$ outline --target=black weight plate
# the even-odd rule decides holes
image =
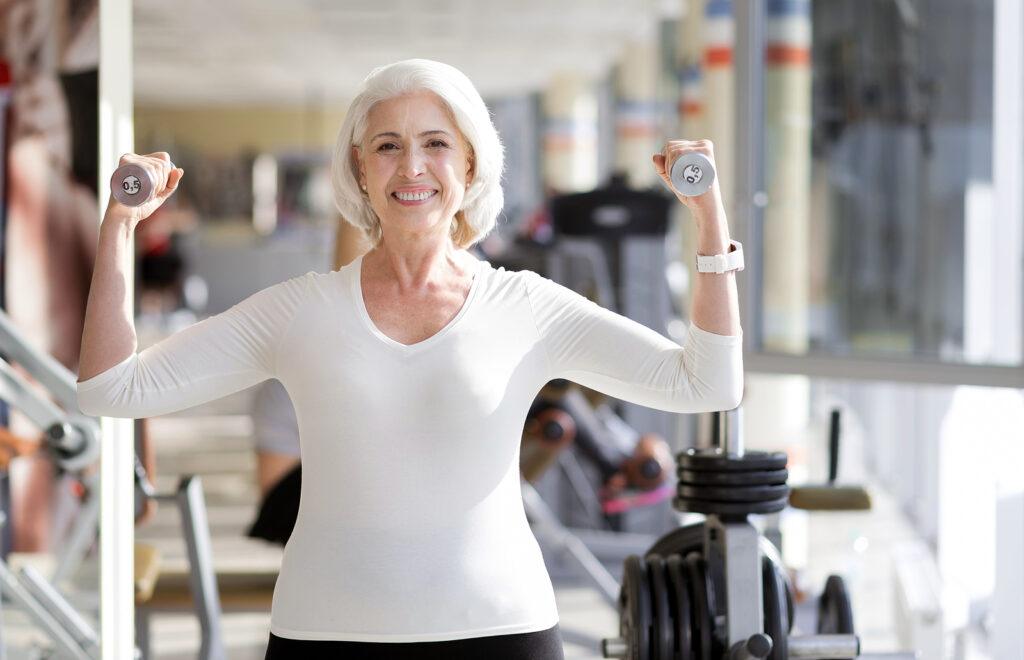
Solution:
[[[764,627],[764,632],[772,638],[772,650],[767,660],[788,660],[788,637],[789,625],[784,590],[784,582],[776,569],[775,564],[767,557],[762,557],[762,576]]]
[[[730,472],[785,469],[788,461],[787,455],[783,452],[747,451],[742,456],[714,451],[698,450],[690,448],[680,453],[677,458],[677,463],[679,468],[697,471]]]
[[[789,625],[789,631],[791,632],[795,622],[794,606],[794,588],[784,564],[780,552],[773,543],[763,536],[761,536],[759,546],[763,555],[774,563],[779,574],[783,579],[785,590],[787,614],[787,618]]]
[[[830,575],[826,581],[825,588],[818,602],[818,614],[817,633],[822,634],[854,634],[854,628],[851,604],[844,581],[839,575]]]
[[[768,470],[756,470],[737,472],[716,472],[700,471],[678,468],[676,472],[679,481],[693,485],[724,486],[748,486],[782,484],[786,483],[788,479],[788,469]]]
[[[703,560],[700,554],[695,551],[686,556],[685,562],[693,612],[692,623],[695,642],[695,657],[699,660],[712,660],[712,635],[714,623],[712,616],[708,597],[707,582],[703,568]]]
[[[689,597],[683,559],[680,555],[674,554],[665,559],[666,570],[668,581],[675,635],[674,660],[693,660],[694,656],[692,628],[692,610]]]
[[[673,505],[676,510],[708,514],[738,516],[749,514],[764,514],[777,512],[782,510],[788,505],[788,496],[777,500],[762,502],[728,503],[677,497],[673,498]]]
[[[669,601],[664,562],[663,558],[659,555],[647,555],[646,561],[649,580],[653,614],[652,657],[656,660],[672,660],[673,646],[673,627],[669,607]]]
[[[664,535],[653,544],[646,554],[657,554],[663,557],[668,557],[673,554],[684,556],[695,550],[702,550],[704,543],[704,522],[700,522],[682,527],[675,528]]]
[[[788,496],[789,490],[787,485],[773,485],[744,487],[734,486],[730,487],[696,486],[681,484],[677,487],[679,496],[688,499],[697,499],[724,502],[760,502],[777,500]]]
[[[629,650],[628,660],[649,660],[650,656],[649,636],[650,630],[649,593],[647,587],[646,571],[643,560],[638,555],[629,555],[624,562],[624,570],[619,602],[620,616],[620,637],[625,640]]]

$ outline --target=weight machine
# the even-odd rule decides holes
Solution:
[[[77,611],[60,589],[78,570],[97,537],[99,512],[98,473],[87,474],[85,470],[97,461],[100,448],[100,429],[95,419],[78,413],[76,377],[53,358],[32,348],[4,312],[0,311],[0,399],[23,412],[44,434],[42,447],[62,472],[72,474],[83,486],[81,506],[74,523],[61,544],[54,575],[46,577],[30,566],[24,566],[17,574],[0,558],[0,594],[20,607],[56,646],[50,650],[36,649],[38,656],[94,660],[100,657],[100,641],[94,625]],[[197,477],[185,476],[175,494],[159,495],[154,491],[137,456],[135,463],[135,483],[140,495],[174,503],[179,507],[190,567],[191,592],[202,631],[202,644],[199,657],[205,660],[221,660],[226,657],[220,632],[220,603],[210,548],[210,538],[201,484]],[[143,628],[136,657],[145,658],[148,652],[148,639]],[[38,382],[34,386],[11,365],[17,364]],[[0,660],[6,658],[6,648],[0,637]],[[6,522],[0,511],[0,524]]]

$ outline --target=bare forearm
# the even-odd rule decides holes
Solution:
[[[735,270],[723,274],[709,273],[696,273],[693,289],[691,319],[696,326],[711,333],[734,336],[740,334],[741,328]],[[720,207],[706,212],[694,213],[697,224],[697,253],[706,256],[726,253],[728,249],[730,237],[724,209]]]
[[[83,331],[79,369],[79,382],[84,381],[109,369],[133,354],[137,348],[137,340],[129,295],[129,278],[131,272],[133,221],[108,215],[104,219],[99,232],[99,242],[88,299]]]

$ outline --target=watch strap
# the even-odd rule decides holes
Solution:
[[[742,271],[744,267],[744,261],[742,248],[742,244],[734,240],[730,240],[729,249],[727,253],[707,256],[699,255],[696,256],[697,271],[703,273],[713,273],[720,274],[734,270],[738,271]]]

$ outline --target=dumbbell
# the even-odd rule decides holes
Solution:
[[[135,207],[143,205],[154,198],[160,182],[154,180],[149,171],[136,164],[127,164],[119,167],[115,170],[111,178],[111,193],[118,202],[126,206]],[[170,163],[172,170],[176,167]]]
[[[708,191],[714,182],[715,176],[715,170],[710,160],[700,152],[690,152],[676,159],[671,168],[670,177],[674,187],[681,194],[685,196],[698,196]]]

